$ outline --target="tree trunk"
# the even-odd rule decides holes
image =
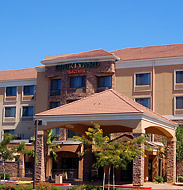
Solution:
[[[115,170],[114,172],[115,168],[113,164],[113,190],[115,189]]]
[[[103,181],[103,190],[104,190],[105,182],[105,171],[104,169]]]
[[[110,186],[110,176],[111,166],[109,166],[108,175],[108,190],[110,189],[109,184]]]

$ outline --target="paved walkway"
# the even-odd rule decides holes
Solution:
[[[147,182],[141,187],[152,187],[152,189],[158,189],[160,190],[165,189],[163,190],[176,189],[178,190],[181,189],[179,190],[183,189],[183,184],[178,186],[179,185],[174,185],[167,183],[159,184],[151,182]],[[87,184],[94,185],[102,185],[102,183],[98,181],[99,182],[95,181],[97,182],[86,182],[88,183],[84,182]],[[118,182],[118,185],[125,186],[134,187],[133,184],[119,184]]]
[[[165,190],[171,189],[175,189],[180,190],[178,189],[183,189],[183,186],[179,186],[166,183],[160,184],[158,184],[150,182],[146,182],[145,184],[144,182],[144,187],[152,187],[152,189],[167,189]]]

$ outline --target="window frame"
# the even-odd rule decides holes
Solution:
[[[16,118],[17,113],[16,106],[5,106],[4,109],[4,118]],[[15,108],[15,116],[6,116],[6,108]]]
[[[37,86],[33,85],[25,85],[23,86],[22,87],[22,95],[25,96],[34,96],[35,94],[35,87]],[[25,94],[24,92],[24,88],[27,87],[31,87],[29,86],[34,86],[34,93],[32,94]]]
[[[22,115],[21,113],[22,118],[33,118],[34,114],[34,111],[35,107],[31,105],[22,105]],[[33,115],[23,115],[24,113],[24,108],[27,107],[32,107],[33,109]]]
[[[62,105],[61,104],[58,100],[58,102],[51,102],[48,104],[50,105],[49,109],[53,109]],[[55,107],[51,107],[51,104],[53,103],[57,103],[58,105],[58,103],[60,104]]]
[[[105,75],[103,76],[97,76],[97,88],[112,88],[112,75]],[[99,79],[104,78],[108,78],[106,77],[110,77],[110,80],[111,86],[99,86]]]
[[[150,108],[147,107],[141,104],[143,106],[149,109],[152,109],[152,97],[148,96],[147,97],[145,96],[141,97],[136,97],[135,96],[134,101],[138,103],[136,100],[137,99],[149,99],[150,103]],[[140,104],[140,103],[139,102],[139,104]]]
[[[182,71],[183,73],[183,69],[178,69],[174,70],[174,90],[183,90],[183,83],[177,83],[176,80],[176,75],[177,77],[176,72],[178,71]],[[177,87],[177,85],[181,85],[181,87]]]
[[[50,81],[50,96],[54,96],[61,95],[61,88],[62,82],[61,78],[52,78]],[[57,89],[54,89],[53,86],[52,82],[54,81],[61,81],[58,83],[57,84]],[[60,85],[58,84],[60,83]]]
[[[84,75],[80,76],[71,76],[69,78],[69,89],[73,89],[86,88],[86,76]],[[75,78],[79,78],[80,77],[82,78],[81,83],[81,86],[79,87],[72,87],[71,84],[71,79]],[[84,84],[84,85],[83,87],[82,84]],[[82,82],[84,81],[84,83]],[[83,79],[84,77],[84,80]]]
[[[152,71],[145,71],[141,72],[134,72],[134,81],[133,79],[134,86],[133,84],[134,88],[134,92],[148,91],[152,91],[152,81],[153,83],[152,78]],[[138,74],[150,74],[150,84],[148,85],[136,85],[136,75]],[[138,89],[137,91],[136,87],[147,87],[147,89]]]

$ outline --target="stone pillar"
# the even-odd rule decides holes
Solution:
[[[91,177],[92,161],[92,146],[84,145],[84,150],[87,150],[85,154],[84,153],[83,168],[83,177],[84,181],[89,181]]]
[[[44,131],[38,131],[37,136],[37,155],[36,170],[36,175],[35,177],[36,181],[45,181],[45,165],[44,150],[44,143],[45,145],[44,140],[45,140],[44,135]]]
[[[176,180],[176,140],[172,138],[167,138],[167,157],[166,162],[167,168],[166,166],[167,174],[167,183],[174,183]]]
[[[136,186],[143,186],[144,182],[144,157],[141,155],[139,155],[138,158],[133,160],[133,185]],[[136,138],[142,135],[141,133],[132,134],[134,135],[134,138]],[[144,147],[144,145],[138,145],[141,146],[143,149]]]

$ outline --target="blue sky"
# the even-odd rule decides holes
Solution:
[[[183,0],[15,0],[0,0],[0,55],[1,59],[0,66],[0,70],[31,68],[40,65],[40,61],[47,55],[51,55],[73,53],[101,48],[109,51],[123,48],[170,44],[183,43]]]

